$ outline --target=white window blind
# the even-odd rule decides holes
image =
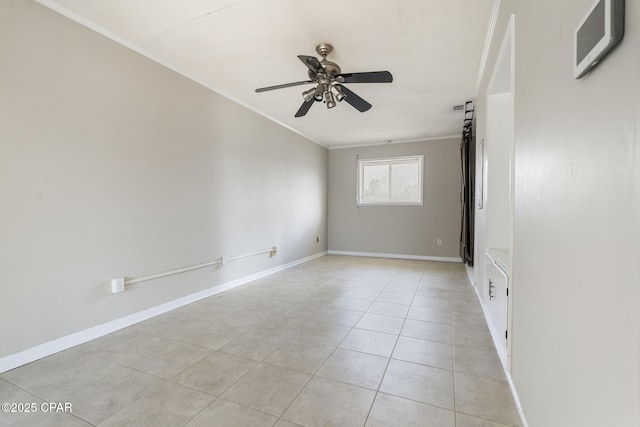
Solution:
[[[412,156],[358,160],[358,205],[423,205],[423,155]]]

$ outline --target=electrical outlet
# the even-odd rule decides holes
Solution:
[[[221,261],[222,266],[226,266],[228,265],[230,261],[230,257],[228,256],[222,256],[222,263]]]
[[[440,246],[441,246],[443,242],[441,238],[438,238],[437,241],[437,245]]]
[[[112,293],[119,293],[124,291],[125,289],[125,279],[123,278],[114,278],[116,279],[111,279],[111,289]]]

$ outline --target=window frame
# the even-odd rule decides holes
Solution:
[[[357,177],[356,200],[357,206],[424,206],[424,155],[409,155],[407,156],[395,156],[372,158],[357,158]],[[378,162],[389,162],[390,169],[394,162],[406,161],[408,160],[417,160],[418,168],[418,183],[419,187],[418,192],[418,201],[407,202],[389,201],[379,201],[371,202],[363,201],[364,191],[363,185],[364,185],[363,175],[366,164],[370,164]],[[392,178],[392,174],[389,172],[389,198],[391,198]]]

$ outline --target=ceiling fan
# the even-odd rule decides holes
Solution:
[[[384,71],[353,73],[342,73],[339,66],[326,58],[333,50],[333,46],[328,43],[322,43],[316,46],[316,52],[321,55],[322,61],[313,56],[297,55],[308,69],[309,80],[301,81],[255,89],[257,93],[307,84],[316,84],[316,86],[303,92],[302,96],[304,101],[294,117],[302,117],[308,112],[314,102],[324,102],[328,108],[334,108],[338,102],[345,101],[362,113],[368,110],[373,106],[344,86],[343,83],[389,83],[393,81],[393,77],[389,71]]]

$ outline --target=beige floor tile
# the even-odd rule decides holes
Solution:
[[[456,427],[510,427],[506,425],[494,422],[475,417],[465,414],[460,413],[456,413]]]
[[[363,295],[375,296],[383,290],[387,284],[385,279],[377,280],[378,279],[370,275],[367,278],[367,273],[354,273],[353,279],[334,279],[328,284],[350,291],[356,290]]]
[[[426,307],[444,310],[451,310],[451,300],[449,297],[439,296],[415,295],[413,299],[412,304],[414,306]]]
[[[450,284],[452,288],[469,288],[472,286],[470,282],[468,277],[465,272],[460,274],[456,273],[457,274],[452,274],[450,278]]]
[[[376,301],[387,302],[407,305],[411,304],[413,297],[413,293],[409,294],[403,293],[397,293],[389,291],[385,290],[385,291],[381,293],[376,297]]]
[[[100,427],[121,426],[128,426],[153,427],[182,425],[192,418],[216,398],[214,397],[168,381],[163,384],[150,390],[141,397],[100,424]]]
[[[451,304],[451,309],[454,311],[458,311],[470,313],[482,314],[483,312],[480,303],[477,299],[471,300],[456,300],[452,299]]]
[[[489,351],[493,351],[495,348],[491,335],[489,332],[488,328],[472,328],[453,326],[453,332],[454,344],[457,346],[464,346]]]
[[[272,282],[271,284],[264,282],[259,285],[254,283],[248,286],[244,286],[240,288],[233,290],[234,294],[245,295],[253,297],[260,299],[266,299],[275,301],[276,300],[270,297],[272,292],[271,289],[274,285]]]
[[[266,331],[273,335],[278,335],[286,337],[292,337],[307,323],[307,319],[294,317],[290,317],[283,315],[277,315],[265,320],[261,323],[257,324],[253,327],[253,330]]]
[[[424,339],[449,344],[453,344],[452,328],[451,326],[439,323],[431,322],[426,322],[407,318],[402,329],[401,335],[410,337]]]
[[[339,347],[342,348],[382,356],[389,357],[393,351],[398,335],[361,329],[353,328],[340,344]]]
[[[373,299],[362,298],[352,297],[345,297],[343,296],[336,299],[331,305],[332,307],[350,310],[359,311],[366,311],[372,303]]]
[[[459,346],[456,346],[454,353],[454,366],[456,372],[463,372],[497,380],[506,381],[506,377],[501,363],[495,350],[491,351],[482,350]]]
[[[451,279],[445,278],[441,278],[437,279],[425,279],[421,281],[416,291],[416,295],[434,295],[436,294],[440,296],[451,296],[450,292],[452,291],[450,284]]]
[[[218,398],[207,407],[187,424],[185,427],[209,427],[213,426],[236,427],[271,427],[277,419],[277,417],[249,408],[221,398]]]
[[[452,324],[455,326],[469,327],[476,328],[485,329],[487,328],[487,324],[483,314],[477,313],[468,313],[464,312],[454,311],[452,314]]]
[[[453,370],[453,345],[408,337],[400,336],[392,356],[392,358],[405,361],[436,367],[444,369]]]
[[[396,317],[380,315],[379,314],[365,313],[356,325],[357,328],[394,334],[399,334],[402,328],[404,321],[404,319]]]
[[[71,349],[34,362],[3,374],[4,378],[23,389],[36,395],[44,397],[51,402],[68,402],[72,404],[73,414],[93,424],[97,424],[119,411],[140,395],[152,387],[161,384],[162,380],[147,374]]]
[[[379,386],[387,366],[389,359],[385,357],[348,350],[339,348],[331,355],[318,371],[316,375],[371,389],[377,390]]]
[[[405,304],[400,304],[378,301],[374,301],[371,305],[367,311],[367,313],[379,314],[384,315],[402,318],[406,317],[410,306]]]
[[[311,378],[310,374],[261,363],[248,373],[222,395],[226,399],[279,417]]]
[[[317,289],[312,289],[307,292],[307,299],[302,302],[306,303],[310,303],[317,304],[327,307],[329,307],[339,298],[340,294],[330,289],[321,290]]]
[[[288,338],[280,335],[275,335],[268,331],[252,331],[237,338],[218,350],[219,351],[259,361],[263,360],[288,340]]]
[[[372,301],[374,301],[376,297],[380,292],[379,290],[360,288],[346,287],[341,289],[341,296],[351,298],[366,299]]]
[[[451,292],[449,289],[445,289],[425,287],[419,287],[416,291],[416,296],[421,297],[440,297],[451,298]]]
[[[511,392],[507,383],[503,381],[499,381],[462,373],[455,373],[455,406],[456,411],[476,416],[480,418],[504,424],[519,426],[519,417],[517,413]]]
[[[131,326],[132,329],[152,335],[174,340],[179,340],[193,334],[199,330],[204,328],[212,324],[209,320],[194,316],[185,314],[182,312],[169,312],[144,321]]]
[[[375,288],[367,287],[366,283],[364,284],[356,282],[346,282],[340,285],[336,285],[335,282],[330,282],[325,288],[325,290],[331,290],[337,298],[335,302],[340,303],[343,298],[347,300],[343,301],[348,304],[351,303],[348,299],[356,299],[365,300],[370,303],[374,301],[381,291],[382,285]],[[362,308],[358,308],[357,311],[362,311]]]
[[[181,384],[212,395],[220,395],[243,376],[257,364],[257,362],[249,359],[217,351],[186,369],[176,376],[171,380]]]
[[[254,303],[250,306],[245,307],[251,310],[274,314],[278,316],[283,315],[287,310],[290,303],[289,301],[283,301],[275,299],[268,297],[255,297]]]
[[[456,427],[456,422],[453,411],[389,395],[382,393],[378,393],[370,413],[367,420],[366,427],[383,427],[387,426],[418,427]]]
[[[453,301],[454,300],[458,300],[477,301],[478,299],[477,293],[471,285],[463,287],[452,287],[450,294]]]
[[[418,320],[439,323],[450,325],[452,324],[452,313],[449,311],[423,307],[415,306],[411,306],[407,315],[408,319]]]
[[[308,294],[292,288],[288,286],[286,288],[282,288],[273,290],[271,294],[272,297],[283,301],[298,302],[305,302],[308,298]]]
[[[48,400],[52,401],[73,403],[74,413],[83,419],[96,424],[107,418],[126,406],[132,401],[152,387],[162,383],[159,379],[146,374],[122,367],[107,368],[104,364],[99,368],[103,371],[96,377],[95,372],[93,377],[76,384],[67,384],[57,392],[48,394]]]
[[[312,374],[316,372],[333,352],[335,347],[321,344],[291,339],[284,344],[268,356],[264,361],[267,363],[285,368],[297,370]]]
[[[233,315],[227,317],[222,320],[223,323],[234,327],[251,329],[256,326],[272,318],[273,314],[264,312],[245,309],[238,309]]]
[[[118,363],[123,364],[128,364],[152,354],[172,343],[174,341],[140,332],[130,328],[126,328],[75,347],[76,350]]]
[[[129,366],[152,375],[167,379],[175,375],[210,354],[213,350],[208,349],[178,342],[175,342],[153,354],[129,364]]]
[[[353,327],[359,320],[363,314],[363,312],[350,310],[341,309],[333,307],[328,307],[319,313],[315,320],[333,324],[345,326],[349,327]]]
[[[216,350],[220,348],[241,336],[249,332],[251,330],[244,328],[238,328],[222,323],[217,323],[206,327],[198,331],[193,334],[182,339],[182,342],[202,347],[208,348],[212,350]]]
[[[288,421],[284,419],[280,418],[276,424],[274,424],[274,427],[303,427],[298,424]]]
[[[402,264],[398,266],[399,268],[390,283],[404,282],[408,282],[418,284],[422,277],[424,268],[418,265],[413,268],[410,268],[407,262],[408,260],[403,260]]]
[[[213,296],[207,299],[207,302],[214,304],[237,308],[251,309],[258,303],[260,299],[256,297],[249,295],[230,292],[226,292]]]
[[[73,415],[73,405],[71,408],[71,413],[65,412],[46,412],[42,410],[42,403],[48,408],[45,401],[34,395],[29,393],[0,378],[0,403],[16,404],[12,407],[9,407],[9,411],[0,413],[0,425],[8,427],[17,427],[21,426],[38,427],[90,427],[90,424]],[[28,411],[17,405],[29,404]]]
[[[282,416],[285,419],[306,426],[360,426],[364,424],[375,395],[374,391],[335,381],[318,377],[314,377],[307,385]]]
[[[449,278],[429,278],[425,279],[423,278],[420,283],[416,290],[416,294],[420,294],[429,289],[435,289],[450,290],[449,282]]]
[[[333,346],[337,346],[344,338],[350,330],[350,328],[345,326],[329,324],[329,323],[313,321],[307,321],[302,327],[294,336],[294,338],[304,341],[313,342]]]
[[[395,281],[390,282],[384,289],[383,291],[387,293],[403,294],[407,296],[413,296],[418,286],[418,280],[414,280],[409,282]],[[406,302],[400,302],[403,304],[409,304]],[[395,302],[394,300],[390,302]]]
[[[453,410],[454,408],[454,389],[453,372],[428,366],[395,360],[391,359],[379,391],[389,394]]]
[[[173,313],[186,315],[192,317],[198,317],[208,321],[213,324],[217,324],[228,318],[233,316],[239,310],[235,307],[225,306],[213,303],[208,298],[182,307],[173,311]]]
[[[316,319],[320,314],[326,307],[323,305],[305,302],[289,302],[286,308],[281,314],[292,317],[298,317],[306,319]]]

